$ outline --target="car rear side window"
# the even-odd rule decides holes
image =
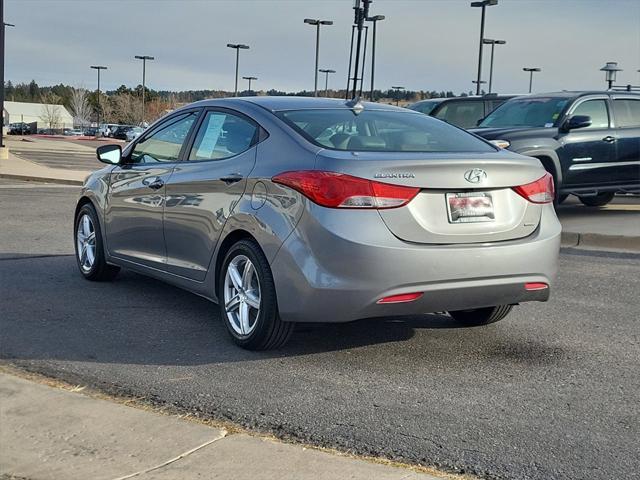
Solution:
[[[477,126],[477,122],[484,117],[484,105],[483,101],[455,101],[444,105],[435,115],[435,117],[462,128],[469,128]]]
[[[196,113],[189,113],[172,118],[159,128],[136,144],[130,156],[130,163],[139,164],[144,164],[162,162],[174,162],[178,160],[181,149],[197,116]]]
[[[349,109],[314,109],[283,111],[276,114],[304,137],[315,144],[329,149],[351,151],[402,152],[485,152],[496,151],[491,145],[462,130],[419,113],[394,111],[372,110],[365,110],[358,114]]]
[[[621,98],[613,100],[616,123],[617,127],[640,127],[640,99]]]
[[[249,149],[254,142],[257,132],[257,126],[241,117],[230,113],[219,111],[210,111],[206,115],[199,129],[188,159],[192,161],[213,160],[220,160],[237,155]]]
[[[594,99],[592,100],[588,100],[581,103],[574,109],[572,114],[573,116],[580,115],[590,116],[591,120],[591,124],[583,129],[600,129],[609,127],[609,116],[606,101],[602,99]]]

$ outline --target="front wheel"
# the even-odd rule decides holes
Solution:
[[[512,309],[512,305],[499,305],[501,306],[490,307],[470,310],[452,311],[447,312],[453,319],[462,324],[468,326],[478,326],[485,325],[499,321],[505,318]]]
[[[262,251],[255,241],[247,239],[235,243],[226,254],[220,273],[218,299],[222,318],[234,342],[241,347],[250,350],[266,350],[280,348],[287,342],[294,328],[294,324],[282,321],[279,316],[274,282],[269,264]]]
[[[74,230],[76,259],[81,274],[88,280],[97,281],[112,280],[119,273],[120,268],[106,263],[104,248],[99,222],[96,211],[92,204],[88,203],[79,208],[75,221],[75,226]]]
[[[603,192],[593,196],[580,196],[579,199],[585,206],[596,207],[604,206],[610,202],[615,197],[615,192]]]

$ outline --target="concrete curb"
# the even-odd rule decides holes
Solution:
[[[633,252],[640,252],[640,237],[634,236],[610,235],[586,233],[563,232],[561,238],[561,243],[563,247],[585,248],[590,249],[621,250]]]
[[[37,182],[46,183],[52,183],[56,184],[65,185],[82,186],[84,182],[79,180],[75,180],[67,179],[36,176],[16,174],[12,174],[0,173],[0,178],[16,180]]]

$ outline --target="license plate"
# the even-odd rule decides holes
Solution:
[[[446,193],[449,223],[462,223],[489,222],[494,220],[494,211],[491,194],[482,192],[465,192],[461,193]]]

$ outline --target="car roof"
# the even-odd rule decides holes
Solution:
[[[616,90],[595,90],[591,91],[564,91],[548,92],[524,95],[523,98],[532,97],[530,98],[543,97],[575,98],[590,95],[613,95],[626,94],[638,95],[638,92],[632,92]]]
[[[236,97],[217,99],[203,100],[189,105],[188,107],[201,106],[222,106],[226,105],[231,106],[243,103],[250,103],[261,107],[272,112],[287,110],[312,109],[350,109],[346,100],[342,99],[315,97],[289,96],[254,96],[252,97]],[[360,103],[364,106],[365,110],[369,109],[408,112],[405,108],[380,103],[361,101]]]

